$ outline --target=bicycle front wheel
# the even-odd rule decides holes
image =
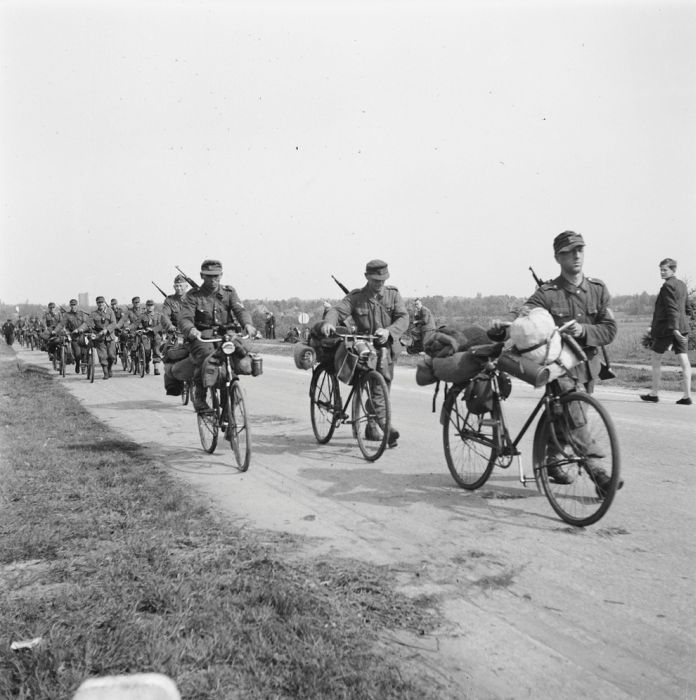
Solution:
[[[475,490],[484,485],[493,470],[497,456],[497,431],[499,424],[497,413],[472,414],[468,410],[464,399],[465,387],[454,387],[447,396],[443,410],[443,443],[446,462],[449,470],[456,483],[464,489]]]
[[[224,414],[227,420],[225,436],[234,453],[238,471],[245,472],[249,468],[251,453],[251,437],[245,403],[240,385],[235,381],[230,387],[226,399],[226,406]]]
[[[67,358],[67,350],[65,345],[62,345],[60,351],[60,369],[59,369],[61,377],[65,377],[66,372]]]
[[[336,376],[319,364],[313,371],[310,387],[310,413],[312,426],[315,437],[319,444],[325,444],[329,442],[334,433],[341,411],[341,404],[340,393]]]
[[[128,364],[129,366],[128,357],[128,353],[124,346],[120,346],[119,353],[122,368],[124,371],[128,371]]]
[[[216,449],[218,441],[220,407],[217,389],[213,388],[208,388],[206,398],[211,409],[207,411],[197,413],[197,420],[199,435],[202,447],[207,452],[212,454]]]
[[[94,359],[92,349],[88,348],[85,359],[86,365],[86,377],[89,382],[93,384],[94,378]]]
[[[391,423],[391,414],[390,401],[387,384],[383,376],[375,370],[371,370],[360,375],[353,397],[352,406],[352,421],[353,433],[364,458],[368,461],[376,461],[383,453],[387,445]]]
[[[141,378],[143,378],[145,374],[146,370],[146,355],[144,346],[141,342],[138,347],[137,351],[137,355],[138,371]]]
[[[595,523],[607,512],[613,500],[620,481],[620,458],[618,441],[613,423],[607,411],[593,396],[580,392],[572,392],[561,397],[557,409],[552,417],[546,412],[541,418],[535,434],[533,450],[534,471],[552,507],[562,520],[572,525],[580,527]]]
[[[183,386],[181,394],[181,402],[183,406],[188,405],[190,397],[190,384],[188,380],[183,382]]]

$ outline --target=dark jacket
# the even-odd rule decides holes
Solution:
[[[656,299],[651,327],[651,333],[654,338],[672,337],[675,329],[686,335],[690,331],[689,320],[690,311],[687,287],[684,282],[673,276],[665,280]]]

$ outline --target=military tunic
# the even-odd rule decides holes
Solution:
[[[540,307],[549,311],[558,327],[573,320],[582,326],[583,335],[577,339],[588,356],[590,375],[586,375],[584,363],[573,370],[576,379],[583,383],[588,383],[598,376],[601,364],[597,351],[598,346],[609,345],[617,335],[616,321],[610,307],[610,295],[606,286],[601,280],[585,277],[577,287],[561,276],[555,279],[540,286],[526,302],[524,306],[530,308]]]
[[[166,297],[164,301],[162,310],[163,318],[162,324],[165,331],[177,330],[178,319],[181,311],[184,295],[173,294]]]
[[[115,344],[112,336],[116,327],[117,322],[113,310],[107,307],[104,311],[97,309],[89,314],[86,321],[88,329],[96,333],[100,333],[105,330],[104,335],[99,335],[95,338],[94,343],[101,366],[110,365],[116,360]]]
[[[404,302],[397,288],[392,286],[385,286],[380,294],[374,296],[367,286],[353,290],[342,300],[328,311],[323,322],[336,326],[350,316],[354,320],[357,334],[373,334],[379,329],[383,328],[389,331],[392,340],[391,349],[392,360],[396,358],[396,352],[395,347],[399,339],[409,326],[409,314]]]
[[[162,327],[163,317],[161,312],[146,310],[139,315],[135,322],[131,323],[130,330],[141,329],[151,331],[151,333],[143,334],[143,344],[145,349],[146,363],[146,368],[149,364],[151,356],[156,366],[160,362],[161,358],[160,347],[161,349],[162,339],[160,331]]]
[[[201,331],[211,331],[222,325],[228,326],[236,322],[243,327],[252,323],[251,317],[239,298],[235,289],[231,286],[223,285],[214,291],[204,290],[202,287],[190,290],[184,295],[178,319],[179,330],[186,337],[194,327]],[[212,333],[203,334],[212,337]]]
[[[215,329],[221,325],[229,327],[236,323],[244,327],[252,324],[251,316],[242,303],[233,287],[221,284],[216,290],[207,290],[202,287],[189,290],[184,296],[178,320],[178,329],[187,339],[191,330],[195,328],[199,330],[204,338],[211,338],[215,336]],[[189,345],[191,358],[195,366],[194,373],[194,383],[201,388],[201,368],[206,358],[215,352],[215,344],[202,342],[198,339],[192,339]]]

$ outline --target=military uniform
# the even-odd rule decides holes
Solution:
[[[106,306],[102,311],[98,308],[89,315],[87,319],[87,325],[88,329],[98,334],[94,341],[94,345],[97,351],[98,358],[103,370],[104,378],[110,377],[112,373],[112,366],[116,359],[116,351],[114,338],[114,334],[117,322],[113,310]]]
[[[161,360],[161,355],[160,350],[162,343],[162,338],[161,333],[163,316],[162,313],[154,310],[154,302],[148,301],[146,310],[138,316],[137,320],[131,324],[129,330],[143,329],[150,332],[143,334],[143,343],[145,351],[146,363],[146,372],[149,372],[150,362],[152,360],[154,364],[154,375],[160,374],[159,367]]]
[[[242,303],[236,291],[232,286],[220,285],[216,291],[207,291],[202,287],[187,292],[184,297],[178,321],[179,330],[186,338],[194,327],[202,332],[202,338],[215,338],[215,329],[222,325],[227,326],[237,324],[243,327],[252,323],[251,316]],[[191,355],[198,372],[204,360],[215,351],[214,345],[209,343],[202,343],[196,339],[190,342]]]
[[[336,326],[351,316],[356,326],[356,334],[373,334],[376,330],[383,328],[389,331],[392,342],[390,346],[392,359],[396,360],[395,344],[408,327],[409,323],[409,315],[404,302],[397,288],[392,286],[385,286],[381,294],[376,296],[372,295],[367,286],[352,290],[346,297],[328,311],[323,322]]]
[[[164,301],[162,311],[162,327],[164,331],[176,331],[178,327],[178,321],[185,295],[172,294],[167,296]]]
[[[560,275],[559,277],[540,286],[524,305],[529,308],[541,307],[550,312],[557,326],[574,320],[583,327],[583,336],[577,339],[589,358],[589,373],[583,362],[570,373],[578,382],[587,385],[588,390],[592,390],[592,383],[599,373],[601,362],[597,348],[611,343],[616,336],[617,328],[613,313],[609,307],[610,295],[604,282],[595,278],[585,277],[577,288]]]
[[[353,290],[336,305],[329,309],[322,322],[335,327],[351,316],[355,325],[357,334],[373,335],[380,329],[386,329],[389,333],[388,349],[378,362],[377,369],[384,377],[389,391],[393,374],[393,366],[397,358],[398,341],[409,325],[409,315],[405,304],[397,288],[392,286],[383,286],[380,292],[375,293],[371,290],[369,281],[365,287]],[[389,276],[387,263],[381,260],[372,260],[366,264],[365,276],[369,279],[386,280]],[[386,400],[377,387],[374,394],[375,411],[380,422],[385,414],[384,408]],[[398,431],[392,426],[390,429],[389,446],[394,447],[399,436]],[[368,432],[374,430],[373,426],[368,426]]]
[[[84,312],[76,306],[71,305],[69,309],[62,314],[59,323],[53,328],[56,334],[64,330],[70,334],[70,342],[74,360],[76,373],[80,372],[80,364],[83,358],[83,350],[84,346],[80,342],[80,333],[86,329],[86,317]]]

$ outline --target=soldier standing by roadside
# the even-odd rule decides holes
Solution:
[[[69,309],[62,314],[59,323],[53,328],[56,334],[64,331],[70,336],[71,342],[71,348],[75,364],[75,373],[79,373],[83,350],[83,346],[80,342],[81,333],[85,327],[85,315],[83,311],[78,308],[78,303],[76,299],[71,299],[69,303]]]
[[[268,311],[266,314],[265,325],[265,335],[266,339],[276,339],[275,324],[275,317],[272,312]]]
[[[242,304],[234,287],[219,284],[223,270],[220,260],[203,260],[200,272],[203,283],[198,289],[190,290],[185,296],[179,319],[179,330],[190,342],[190,355],[195,366],[193,381],[194,387],[194,407],[197,412],[209,410],[205,397],[202,374],[202,365],[206,358],[215,352],[214,344],[201,342],[201,340],[216,337],[216,329],[220,326],[228,326],[235,322],[243,327],[251,338],[255,337],[256,331],[249,313]]]
[[[97,309],[90,314],[87,319],[87,328],[95,333],[97,337],[95,338],[94,343],[103,372],[103,379],[106,380],[112,376],[112,366],[116,358],[115,344],[113,335],[117,322],[113,310],[107,306],[103,296],[96,297]]]
[[[327,336],[334,332],[337,325],[349,317],[353,318],[358,334],[371,334],[376,336],[376,345],[388,348],[387,363],[378,364],[378,369],[385,379],[389,390],[393,375],[393,367],[397,358],[397,353],[394,348],[402,334],[407,330],[409,323],[409,314],[397,287],[386,286],[385,281],[390,277],[387,263],[378,259],[367,262],[365,272],[366,284],[363,288],[353,290],[341,301],[326,313],[321,328],[322,333]],[[388,439],[388,447],[396,447],[400,432],[391,426]],[[378,416],[383,415],[386,397],[375,396],[375,408]],[[377,426],[367,425],[367,439],[381,439],[375,432]]]

